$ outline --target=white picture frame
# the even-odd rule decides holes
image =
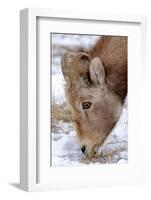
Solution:
[[[146,134],[142,132],[143,128],[143,122],[141,127],[136,128],[137,122],[140,125],[143,118],[139,118],[138,114],[140,115],[141,111],[137,112],[137,107],[132,108],[134,104],[135,94],[131,95],[131,101],[134,102],[130,105],[130,109],[135,109],[135,115],[131,115],[129,120],[134,124],[133,130],[138,129],[137,144],[133,144],[136,135],[134,135],[129,147],[130,147],[130,154],[133,154],[132,158],[125,168],[124,164],[122,167],[114,165],[106,166],[89,167],[85,166],[79,167],[66,167],[62,168],[60,167],[54,170],[50,169],[50,174],[47,169],[43,168],[39,162],[39,153],[43,155],[41,157],[47,157],[47,152],[45,155],[44,151],[39,150],[39,137],[38,133],[40,120],[38,107],[39,103],[38,100],[39,98],[38,87],[43,87],[39,82],[37,68],[37,64],[39,61],[37,50],[37,22],[38,18],[42,18],[48,21],[55,19],[63,21],[77,21],[82,23],[87,22],[95,23],[99,24],[101,22],[111,24],[119,24],[121,25],[126,24],[127,27],[131,27],[132,31],[137,25],[136,34],[139,30],[138,36],[139,40],[138,41],[140,53],[137,53],[141,56],[138,58],[139,70],[134,67],[129,74],[131,81],[134,70],[136,70],[135,79],[136,77],[135,83],[130,82],[128,86],[133,88],[130,92],[132,94],[137,82],[136,94],[138,91],[140,98],[143,92],[143,87],[145,87],[145,75],[144,71],[146,70],[147,62],[146,53],[147,49],[146,32],[146,16],[130,16],[106,14],[102,14],[93,12],[89,13],[82,12],[78,13],[70,11],[57,11],[46,9],[25,9],[20,11],[20,182],[21,188],[27,191],[52,190],[57,189],[63,189],[87,187],[94,187],[116,185],[124,185],[141,183],[145,183],[147,178],[146,167],[146,158],[144,153],[146,148],[145,142]],[[133,60],[133,56],[129,55],[131,61],[130,65],[137,64]],[[46,86],[50,81],[47,76],[45,85],[46,90],[50,88]],[[137,106],[141,107],[141,97],[140,100],[136,102]],[[139,160],[139,155],[143,155],[141,162]],[[137,117],[138,122],[135,121],[133,117]],[[49,180],[45,182],[45,177],[47,176]],[[48,122],[48,115],[45,121]],[[131,54],[133,52],[131,48],[130,50]],[[47,131],[50,127],[46,127]],[[140,144],[143,148],[139,148]],[[50,71],[45,71],[44,74]],[[140,76],[141,78],[141,86],[140,83]],[[44,162],[40,161],[45,164],[45,159]]]

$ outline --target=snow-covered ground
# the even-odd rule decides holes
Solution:
[[[57,104],[64,104],[62,103],[66,102],[64,88],[64,81],[62,73],[58,74],[56,74],[52,75],[52,96]]]
[[[128,159],[128,142],[127,111],[127,99],[126,99],[121,117],[113,130],[105,142],[100,148],[101,153],[99,158],[89,161],[84,159],[78,143],[76,138],[76,134],[73,125],[70,123],[65,122],[61,120],[55,121],[55,128],[51,129],[54,131],[51,133],[52,143],[51,141],[52,147],[52,156],[51,160],[52,162],[52,166],[60,166],[79,165],[105,163],[127,163]],[[98,36],[80,35],[52,34],[52,43],[53,47],[52,56],[52,97],[55,102],[59,105],[61,105],[66,102],[64,90],[64,81],[62,73],[60,64],[61,56],[66,52],[72,49],[81,47],[88,48],[92,46],[98,38]]]

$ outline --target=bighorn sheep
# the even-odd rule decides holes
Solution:
[[[99,148],[103,143],[115,125],[119,118],[122,110],[122,106],[127,93],[127,37],[123,36],[102,36],[97,42],[95,46],[87,52],[77,51],[68,53],[63,56],[61,62],[62,70],[66,83],[65,90],[68,101],[72,115],[73,122],[75,126],[78,140],[81,147],[81,151],[89,158],[94,157],[97,153]]]

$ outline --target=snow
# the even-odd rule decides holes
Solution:
[[[62,104],[66,101],[65,97],[64,86],[64,82],[63,75],[61,74],[54,74],[56,75],[52,75],[52,96],[57,104]]]
[[[52,146],[52,166],[63,166],[79,164],[82,157],[82,153],[77,142],[76,137],[77,136],[71,134],[67,135],[66,135],[63,133],[56,136],[55,132],[52,136],[52,141],[53,139]]]
[[[99,37],[100,36],[95,35],[89,36],[91,35],[82,35],[66,34],[53,34],[52,37],[52,41],[53,45],[58,45],[70,47],[72,43],[72,47],[74,50],[76,46],[77,48],[81,47],[88,48],[93,45],[94,45],[96,41]]]
[[[109,136],[105,142],[100,148],[100,157],[96,159],[89,161],[85,160],[78,144],[74,127],[71,123],[61,121],[57,121],[55,125],[57,129],[53,129],[51,136],[52,141],[51,142],[52,146],[51,155],[52,166],[64,166],[79,165],[113,163],[124,164],[128,162],[128,135],[127,118],[128,120],[127,113],[127,100],[126,98],[121,116],[115,127],[112,131]],[[60,61],[63,54],[69,50],[69,46],[72,46],[71,49],[82,47],[86,49],[92,47],[98,38],[98,36],[83,35],[57,34],[52,34],[52,73],[51,78],[52,78],[51,82],[52,86],[52,98],[58,105],[62,105],[66,101],[64,89],[64,79],[61,70]]]

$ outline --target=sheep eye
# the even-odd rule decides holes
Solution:
[[[83,102],[82,105],[83,109],[89,109],[91,105],[91,102]]]

